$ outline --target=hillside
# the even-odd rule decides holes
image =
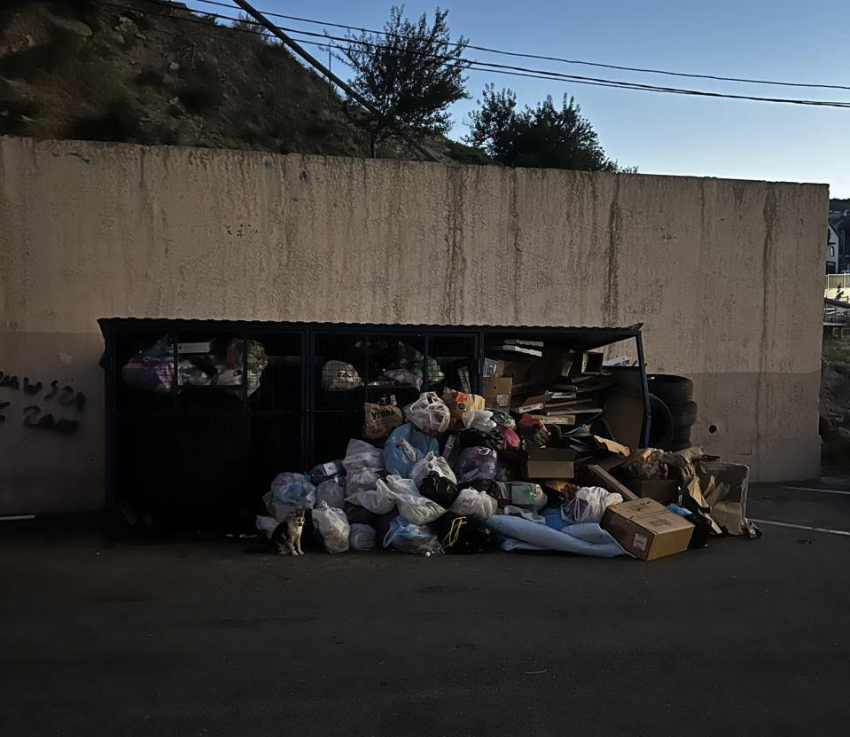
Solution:
[[[263,37],[225,27],[179,6],[147,0],[47,0],[36,2],[7,2],[0,7],[0,133],[41,138],[97,140],[347,156],[368,156],[368,142],[352,120],[353,111],[325,80],[302,65],[282,46]],[[450,157],[467,158],[472,150],[442,139],[429,142]],[[417,156],[396,146],[381,153],[395,157]]]

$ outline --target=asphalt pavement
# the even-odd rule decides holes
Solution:
[[[505,553],[422,559],[396,554],[307,554],[302,558],[246,554],[244,542],[105,546],[92,532],[64,533],[32,526],[0,528],[0,736],[105,735],[289,735],[293,737],[441,735],[846,735],[850,718],[850,590],[846,568],[850,555],[850,485],[826,484],[753,487],[748,516],[763,521],[761,540],[717,539],[706,548],[651,562]]]

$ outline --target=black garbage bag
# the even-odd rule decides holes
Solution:
[[[432,526],[436,531],[440,542],[443,546],[446,553],[453,554],[470,554],[484,552],[492,547],[491,533],[486,523],[476,517],[459,515],[448,512],[436,521]]]
[[[344,511],[348,519],[350,524],[366,524],[374,527],[379,519],[378,515],[358,505],[346,501],[344,505]]]
[[[382,547],[385,538],[390,529],[393,519],[399,516],[399,510],[395,509],[390,512],[380,515],[376,515],[376,519],[374,525],[377,535],[378,547]]]
[[[458,434],[458,442],[460,448],[476,447],[484,447],[499,450],[504,448],[504,439],[500,430],[497,428],[490,432],[486,433],[473,429],[465,429]]]
[[[447,510],[456,501],[459,491],[457,485],[448,478],[434,475],[423,478],[419,491],[425,497],[435,502]]]

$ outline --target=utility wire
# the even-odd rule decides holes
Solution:
[[[718,75],[680,72],[676,71],[626,66],[528,53],[512,51],[468,44],[456,44],[451,44],[456,48],[460,46],[477,51],[519,58],[523,58],[631,72],[662,75],[684,78],[701,79],[739,83],[820,89],[832,89],[850,91],[850,86],[834,84],[794,82],[742,77],[730,77]],[[302,17],[262,11],[268,16],[287,20],[384,36],[392,36],[396,34],[354,26]],[[192,0],[196,2],[229,9],[231,5],[213,0]]]
[[[836,108],[850,108],[850,101],[817,100],[746,95],[652,85],[634,82],[565,74],[559,72],[463,59],[462,63],[474,71],[482,71],[509,76],[567,82],[581,85],[650,92],[735,100]],[[391,47],[362,40],[316,33],[295,28],[279,27],[283,31],[345,43],[352,43],[378,49]],[[180,21],[201,23],[209,27],[253,33],[259,36],[268,36],[263,32],[246,29],[211,25],[208,21],[180,16],[162,15]],[[257,27],[265,27],[261,23],[214,13],[206,13],[207,17],[235,22],[240,22]],[[325,48],[332,45],[293,37],[299,43]],[[135,2],[144,2],[164,8],[169,6],[161,0],[135,0]],[[456,58],[432,54],[423,54],[428,57],[458,62]],[[128,5],[119,5],[101,0],[93,0],[101,4],[126,9]],[[316,62],[326,72],[324,66]],[[340,86],[347,86],[343,81]]]

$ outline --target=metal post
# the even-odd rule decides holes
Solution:
[[[642,436],[642,446],[648,448],[651,428],[651,407],[649,397],[649,391],[642,338],[641,326],[637,326],[637,332],[635,337],[639,369],[641,384],[642,398],[644,409],[644,422]]]

